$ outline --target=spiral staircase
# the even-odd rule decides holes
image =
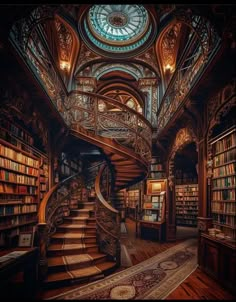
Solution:
[[[132,109],[113,99],[96,94],[80,91],[72,91],[65,103],[65,108],[61,113],[66,122],[71,134],[76,137],[95,145],[102,149],[106,157],[106,163],[101,168],[96,178],[95,185],[96,198],[92,201],[81,197],[77,192],[82,189],[81,179],[79,175],[75,175],[58,184],[49,191],[40,206],[38,228],[40,247],[40,272],[46,286],[58,286],[62,284],[89,282],[101,278],[115,270],[120,264],[120,214],[116,205],[112,203],[112,195],[121,190],[142,180],[147,176],[149,161],[151,157],[151,144],[152,138],[151,125],[143,116]],[[70,206],[72,198],[77,200],[76,209]],[[112,176],[108,180],[104,175],[108,173]],[[106,110],[100,104],[105,105]]]

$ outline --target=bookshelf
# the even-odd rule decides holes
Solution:
[[[176,185],[175,188],[176,210],[176,223],[177,225],[190,226],[196,227],[197,226],[198,206],[198,184],[188,184],[186,185]]]
[[[166,174],[164,170],[163,163],[162,165],[161,161],[159,157],[152,157],[151,161],[150,170],[148,178],[153,179],[161,179],[166,178]]]
[[[137,212],[139,208],[140,192],[139,188],[134,190],[129,190],[127,193],[127,203],[126,205],[129,218],[134,219],[136,219]]]
[[[160,222],[164,222],[165,218],[165,214],[164,216],[165,210],[165,190],[158,195],[153,196],[149,195],[145,195],[144,197],[143,210],[142,215],[142,219],[143,221]]]
[[[40,191],[40,201],[43,199],[49,189],[49,166],[47,157],[41,155],[40,166],[40,171],[39,169],[40,177],[39,181]]]
[[[211,141],[213,158],[213,173],[211,187],[211,210],[214,228],[219,230],[215,236],[234,243],[236,242],[236,203],[235,199],[236,179],[236,130],[235,126],[223,132]]]
[[[42,152],[33,147],[34,143],[33,137],[23,128],[19,125],[12,122],[4,118],[1,118],[0,135],[0,246],[9,246],[13,244],[13,239],[21,232],[32,231],[37,221],[37,214],[38,204],[48,189],[48,164],[47,157],[42,155]]]
[[[140,229],[140,234],[142,238],[153,239],[157,239],[163,242],[165,235],[165,218],[166,196],[166,179],[159,179],[157,180],[147,180],[147,184],[146,193],[144,196],[144,202],[143,200],[141,219],[139,223]]]

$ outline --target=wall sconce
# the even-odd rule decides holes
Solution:
[[[172,66],[169,64],[168,64],[164,66],[164,69],[165,73],[171,73],[173,70],[174,69],[173,66]]]
[[[65,71],[69,71],[70,67],[70,63],[66,61],[60,61],[60,69],[64,70]]]

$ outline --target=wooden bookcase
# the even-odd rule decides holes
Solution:
[[[41,153],[38,149],[34,148],[34,138],[22,127],[6,119],[1,119],[0,134],[0,246],[10,246],[13,242],[20,232],[32,231],[37,222],[37,216],[38,204],[48,189],[48,161],[46,156]]]
[[[136,190],[131,190],[127,191],[127,203],[126,207],[127,209],[127,213],[128,217],[132,219],[136,219],[137,217],[137,212],[139,208],[140,194],[140,190],[138,189],[134,189]]]
[[[198,184],[190,184],[186,185],[176,185],[175,187],[176,209],[176,224],[179,225],[188,226],[192,226],[196,227],[197,226],[198,206]]]
[[[142,238],[157,239],[161,241],[165,240],[165,219],[166,197],[166,179],[159,179],[157,180],[147,180],[147,184],[146,193],[144,197],[144,200],[142,208],[141,220],[139,222],[140,234]]]
[[[151,161],[150,170],[148,178],[151,179],[162,179],[166,177],[166,174],[164,170],[163,164],[161,162],[159,157],[152,157]]]
[[[211,210],[213,221],[214,228],[220,230],[221,234],[215,235],[223,237],[230,242],[236,242],[236,203],[235,199],[236,181],[236,130],[235,126],[223,132],[211,141],[213,158],[213,168],[212,187]]]

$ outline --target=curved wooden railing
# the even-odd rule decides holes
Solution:
[[[113,152],[119,151],[123,156],[124,160],[129,157],[133,159],[132,164],[139,165],[140,171],[143,169],[148,170],[148,164],[151,157],[151,151],[152,131],[151,124],[140,114],[134,110],[119,102],[110,98],[91,93],[80,91],[73,91],[65,101],[64,105],[66,110],[61,112],[69,128],[74,131],[85,134],[86,138],[93,136],[91,142],[107,149],[112,148]],[[109,199],[111,187],[111,183],[104,186],[104,178],[107,177],[106,169],[111,168],[107,165],[103,165],[99,171],[95,184],[95,190],[97,198],[96,209],[97,241],[100,247],[100,251],[106,254],[110,260],[115,261],[119,266],[120,262],[120,215],[118,211],[112,207]],[[74,175],[53,187],[47,194],[40,205],[38,230],[39,236],[41,277],[45,276],[47,269],[47,248],[50,240],[50,236],[54,233],[58,224],[62,222],[65,211],[69,213],[69,203],[73,189],[71,185],[72,179],[76,180],[78,176]],[[101,193],[101,187],[107,190]],[[103,138],[101,145],[97,143]],[[116,141],[115,148],[112,142]]]
[[[116,261],[117,265],[120,265],[120,216],[119,212],[110,205],[104,198],[100,188],[105,187],[104,184],[103,176],[106,175],[105,170],[108,169],[108,166],[104,164],[101,168],[96,178],[95,185],[95,191],[97,196],[97,200],[95,213],[97,229],[97,237],[99,245],[100,251],[108,255],[109,259],[113,261]]]
[[[40,275],[43,280],[47,272],[47,249],[50,241],[50,237],[56,230],[57,226],[63,222],[63,217],[69,215],[70,207],[70,201],[76,198],[77,191],[82,185],[82,181],[80,173],[74,175],[69,177],[61,182],[52,187],[47,193],[43,199],[39,207],[38,216],[38,230],[37,228],[39,238],[40,266]]]
[[[96,136],[100,136],[108,138],[111,138],[119,144],[126,147],[136,154],[138,154],[147,164],[151,158],[152,126],[145,118],[143,115],[114,99],[89,92],[79,91],[72,91],[64,104],[67,110],[62,113],[67,124],[72,130],[81,131],[87,130]]]

